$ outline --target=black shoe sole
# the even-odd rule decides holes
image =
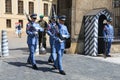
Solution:
[[[63,75],[65,75],[67,74],[63,71],[58,72]]]
[[[40,70],[37,68],[32,68],[35,70]]]
[[[34,65],[31,67],[35,70],[38,70],[38,67],[35,65]]]
[[[52,60],[48,60],[48,63],[53,63],[53,61]]]

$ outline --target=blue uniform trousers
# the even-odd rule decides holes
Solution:
[[[50,41],[51,53],[49,59],[50,60],[51,60],[55,61],[56,59],[56,51],[55,44],[55,40],[54,39],[50,37]]]
[[[106,55],[109,55],[110,53],[111,46],[112,42],[110,41],[108,42],[106,42]]]
[[[61,48],[61,43],[60,42],[56,42],[56,45],[55,45],[57,52],[57,57],[55,62],[54,63],[57,68],[58,66],[59,71],[63,70],[62,64],[62,60],[64,51],[64,48]]]
[[[29,60],[32,65],[36,64],[35,57],[36,56],[34,56],[37,45],[38,44],[28,44],[28,46],[30,53],[28,58],[28,62]]]

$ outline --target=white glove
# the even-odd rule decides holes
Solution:
[[[60,43],[64,41],[60,39],[59,40]]]
[[[62,35],[63,38],[66,38],[66,35]]]
[[[34,34],[37,35],[38,35],[38,32],[35,31]]]

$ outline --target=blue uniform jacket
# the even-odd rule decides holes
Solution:
[[[51,45],[55,43],[55,39],[56,29],[55,30],[56,23],[50,23],[48,27],[47,33],[50,37],[50,43]]]
[[[69,31],[68,33],[67,27],[63,24],[58,24],[58,26],[59,30],[58,28],[60,35],[64,38],[69,38],[70,36]],[[63,42],[58,41],[61,39],[57,36],[56,37],[56,42],[57,42],[56,46],[57,46],[57,44],[59,49],[59,45],[61,49],[65,49],[65,39],[61,41]]]
[[[38,35],[37,35],[34,33],[40,31],[44,31],[40,26],[40,25],[34,22],[30,22],[32,23],[28,23],[26,28],[26,32],[28,36],[27,37],[27,44],[33,44],[33,45],[38,43]]]
[[[105,26],[103,32],[104,37],[104,41],[108,42],[112,42],[114,37],[114,30],[112,25],[108,24],[106,25]]]

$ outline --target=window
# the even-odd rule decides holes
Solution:
[[[12,5],[11,0],[5,0],[5,7],[6,13],[12,13]]]
[[[33,2],[29,2],[29,14],[33,14],[34,12],[34,3]]]
[[[19,23],[21,23],[21,27],[23,28],[23,20],[19,20]]]
[[[23,1],[18,0],[18,14],[23,14],[23,10],[24,4],[23,6]]]
[[[120,7],[120,0],[113,0],[113,7],[116,8]]]
[[[52,4],[52,16],[54,16],[54,11],[56,14],[56,5],[54,4]]]
[[[11,21],[12,20],[8,19],[6,21],[6,26],[7,28],[11,28]]]
[[[44,3],[44,16],[48,16],[48,4]]]
[[[113,0],[113,11],[112,9],[113,13],[112,11],[113,16],[112,14],[113,19],[113,23],[114,29],[115,33],[114,31],[115,35],[115,39],[118,38],[116,39],[120,39],[119,35],[120,37],[120,23],[119,25],[120,17],[120,0]]]

